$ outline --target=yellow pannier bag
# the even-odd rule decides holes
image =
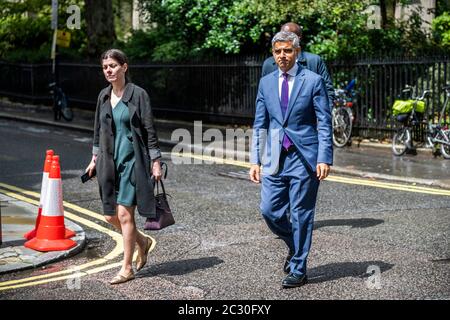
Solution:
[[[413,110],[414,104],[416,101],[411,99],[407,100],[395,100],[392,108],[393,112],[394,117],[395,116],[399,114],[409,113]],[[425,109],[425,102],[423,101],[417,101],[417,104],[415,111],[420,113],[424,113]]]

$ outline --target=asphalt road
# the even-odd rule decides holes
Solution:
[[[301,288],[285,290],[280,287],[284,275],[282,268],[286,252],[284,244],[269,231],[259,213],[259,187],[240,177],[245,176],[246,168],[230,165],[187,164],[172,165],[169,150],[163,150],[170,169],[166,184],[177,224],[161,231],[147,232],[156,238],[158,243],[145,268],[137,274],[137,280],[118,286],[112,286],[107,283],[118,271],[117,267],[83,276],[75,286],[68,280],[52,281],[16,289],[0,291],[0,299],[85,299],[152,299],[161,300],[184,299],[261,299],[290,300],[313,299],[450,299],[450,255],[449,242],[450,220],[450,197],[405,191],[400,184],[395,190],[375,186],[326,181],[321,184],[318,200],[314,235],[308,266],[309,284]],[[10,121],[0,120],[0,182],[39,192],[45,150],[52,147],[61,158],[64,200],[97,213],[101,213],[100,201],[95,180],[82,185],[79,178],[90,159],[91,136],[85,133]],[[115,244],[111,237],[94,228],[85,227],[88,244],[83,252],[72,258],[35,270],[2,275],[0,282],[53,273],[104,257],[113,250]],[[89,218],[97,224],[109,228],[101,219]],[[138,216],[138,226],[142,229],[144,220]]]

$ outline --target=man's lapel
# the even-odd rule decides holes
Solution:
[[[284,118],[283,124],[286,123],[293,108],[294,103],[298,96],[304,83],[305,79],[305,75],[303,67],[299,65],[294,83],[294,85],[292,89],[291,94],[289,98],[288,108]]]
[[[277,71],[272,73],[273,77],[271,80],[270,85],[270,92],[272,93],[270,96],[270,101],[268,101],[268,105],[273,107],[271,111],[273,112],[271,112],[280,124],[281,123],[283,122],[283,117],[281,109],[281,103],[279,95],[279,72],[277,68]]]

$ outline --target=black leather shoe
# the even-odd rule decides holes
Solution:
[[[305,285],[307,282],[307,277],[306,275],[302,276],[298,276],[292,273],[288,273],[290,274],[282,281],[282,284],[283,288],[290,288],[299,287]]]
[[[293,255],[294,254],[290,252],[287,256],[285,261],[283,269],[284,273],[289,274],[290,272],[290,261]]]

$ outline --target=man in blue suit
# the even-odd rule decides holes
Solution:
[[[288,274],[281,284],[285,288],[301,286],[307,282],[306,271],[307,257],[310,249],[316,200],[320,181],[328,176],[333,159],[332,138],[332,124],[327,92],[323,78],[296,63],[296,59],[300,50],[298,36],[291,32],[280,31],[272,40],[272,49],[274,58],[278,66],[277,70],[261,78],[258,91],[252,141],[250,180],[256,183],[262,182],[260,208],[263,216],[270,229],[285,242],[288,248],[288,255],[283,269]]]
[[[300,46],[300,51],[297,57],[297,61],[301,66],[318,74],[324,79],[330,101],[329,102],[331,108],[335,96],[334,89],[331,77],[324,62],[321,57],[315,54],[301,50]],[[275,61],[273,55],[264,61],[262,68],[262,77],[278,69],[278,67]],[[286,31],[295,33],[299,37],[300,43],[302,38],[302,28],[297,24],[293,22],[288,22],[281,26],[280,31]]]

